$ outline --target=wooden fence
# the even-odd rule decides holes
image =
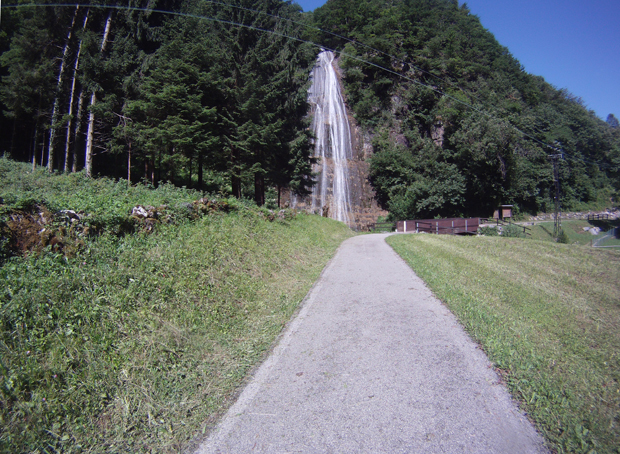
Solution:
[[[394,232],[396,228],[396,223],[394,222],[378,222],[373,224],[369,224],[368,227],[369,231],[374,232]]]
[[[480,220],[481,224],[495,224],[499,227],[500,226],[505,226],[512,225],[524,230],[523,233],[527,236],[531,236],[531,228],[518,224],[512,223],[510,220],[506,221],[499,219],[495,218],[491,219],[487,218],[481,218]]]
[[[410,232],[444,234],[471,235],[476,234],[480,223],[480,218],[451,218],[449,219],[430,219],[414,220],[398,221],[396,227],[397,231],[405,233]]]
[[[609,214],[605,213],[606,214],[588,214],[587,216],[587,220],[590,221],[605,220],[609,220]]]

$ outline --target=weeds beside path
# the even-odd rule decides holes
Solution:
[[[529,240],[492,237],[463,237],[426,235],[399,235],[388,238],[388,242],[408,263],[460,320],[473,338],[479,342],[505,379],[511,391],[536,423],[538,428],[559,452],[598,453],[617,453],[620,438],[620,252]]]
[[[228,405],[250,369],[261,360],[343,239],[353,234],[342,223],[314,216],[300,215],[291,220],[270,222],[252,210],[228,214],[217,214],[175,225],[163,225],[150,235],[138,234],[120,238],[104,234],[73,258],[47,252],[39,256],[9,259],[0,269],[0,353],[0,453],[31,452],[116,452],[120,453],[179,452],[191,438],[203,432]]]

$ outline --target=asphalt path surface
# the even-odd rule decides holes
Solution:
[[[198,449],[197,454],[224,453],[546,453],[543,440],[512,400],[485,355],[467,335],[454,317],[385,241],[386,235],[359,235],[344,242],[306,298],[299,313],[289,325],[272,353],[257,371],[234,405]]]

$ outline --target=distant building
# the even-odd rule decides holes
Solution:
[[[512,218],[512,209],[513,205],[501,205],[500,209],[495,210],[493,216],[494,219],[508,219]]]

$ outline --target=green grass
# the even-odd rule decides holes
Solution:
[[[562,453],[617,453],[620,446],[620,251],[607,250],[526,239],[510,239],[498,237],[467,237],[424,235],[391,236],[387,241],[408,263],[460,320],[472,337],[481,345],[506,381],[509,388],[546,438],[553,450]]]
[[[38,452],[139,453],[176,453],[202,436],[231,403],[250,371],[266,354],[341,241],[353,234],[344,224],[317,216],[299,215],[289,220],[269,220],[261,210],[240,208],[231,214],[215,213],[193,221],[181,219],[177,225],[159,225],[153,233],[118,236],[107,233],[88,239],[73,258],[49,252],[9,258],[0,268],[0,453]],[[133,204],[158,204],[164,198],[143,188],[124,189],[109,180],[82,181],[80,176],[52,176],[41,174],[32,180],[38,195],[59,209],[65,196],[70,208],[77,209],[79,200],[65,194],[67,179],[76,178],[78,190],[97,199],[99,188],[112,188],[123,202],[117,212],[124,216]],[[189,192],[168,187],[169,201],[182,200]],[[106,211],[103,197],[90,206]],[[14,182],[8,196],[19,198]]]
[[[87,178],[83,172],[67,174],[56,174],[50,177],[47,169],[38,167],[33,173],[30,164],[17,162],[4,158],[0,158],[0,202],[10,208],[17,207],[34,202],[44,204],[52,211],[64,209],[81,210],[93,216],[104,219],[120,216],[126,216],[136,204],[156,206],[167,205],[175,206],[180,203],[193,201],[203,196],[200,191],[176,187],[171,184],[162,184],[155,190],[148,186],[140,184],[128,186],[126,180],[114,180],[109,178],[93,179]]]
[[[569,244],[589,245],[604,237],[607,231],[614,227],[616,223],[604,224],[595,222],[597,221],[590,222],[586,220],[572,220],[570,221],[562,221],[562,227],[569,239]],[[542,222],[533,226],[529,226],[532,239],[547,241],[554,241],[553,234],[554,226],[554,222]],[[587,231],[583,230],[584,227],[593,227],[596,226],[602,227],[603,231],[597,235],[593,235]],[[601,242],[600,245],[615,245],[620,246],[620,239],[614,238],[609,238]]]
[[[620,246],[620,238],[614,235],[617,235],[618,230],[614,231],[616,232],[609,233],[604,236],[596,245],[596,246],[601,247],[612,247],[619,248]]]
[[[84,172],[68,174],[56,174],[50,175],[47,169],[38,167],[34,172],[29,164],[12,161],[6,158],[0,158],[0,232],[1,234],[10,214],[16,210],[26,213],[37,213],[43,207],[53,214],[61,210],[73,210],[82,214],[81,227],[87,227],[90,232],[110,231],[119,234],[134,231],[137,224],[129,216],[136,205],[151,206],[156,208],[168,218],[175,220],[189,215],[186,205],[206,195],[199,191],[176,187],[168,183],[162,183],[155,189],[147,184],[128,185],[126,180],[115,180],[108,178],[92,179],[85,176]],[[0,237],[0,258],[6,246]],[[233,204],[240,207],[244,203],[234,200]]]

